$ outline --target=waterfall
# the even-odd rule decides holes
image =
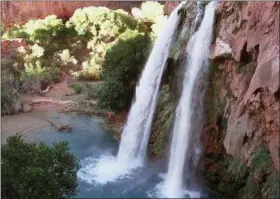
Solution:
[[[117,159],[124,164],[128,164],[130,160],[136,159],[143,161],[146,154],[146,150],[150,133],[153,116],[155,111],[158,92],[162,75],[166,61],[168,57],[173,39],[174,34],[178,25],[179,20],[178,11],[182,4],[182,2],[170,15],[165,26],[156,40],[155,44],[150,55],[143,72],[138,87],[137,85],[136,92],[135,101],[132,106],[125,126],[123,131]]]
[[[207,69],[207,63],[212,34],[212,28],[214,20],[215,2],[210,2],[206,7],[204,16],[197,32],[192,35],[187,46],[187,53],[188,53],[186,66],[186,70],[184,75],[183,90],[178,104],[176,108],[175,123],[173,128],[168,170],[165,180],[161,185],[160,192],[163,197],[184,197],[185,193],[189,194],[192,197],[197,197],[197,195],[191,195],[194,193],[190,191],[184,191],[184,170],[186,173],[187,177],[191,176],[191,169],[189,165],[193,165],[188,162],[198,158],[196,157],[189,158],[191,153],[192,157],[197,155],[192,153],[199,150],[195,145],[197,140],[197,135],[201,133],[202,124],[201,120],[199,125],[196,125],[197,129],[192,127],[196,122],[196,118],[192,117],[198,114],[194,112],[200,111],[196,106],[195,101],[201,99],[195,99],[199,90],[195,90],[197,86],[197,82],[202,73]],[[204,113],[200,113],[201,116]],[[185,164],[186,161],[189,164]]]
[[[180,19],[178,12],[183,3],[180,3],[168,18],[166,23],[156,40],[152,50],[142,73],[140,80],[136,89],[135,100],[130,110],[126,124],[123,130],[121,140],[117,157],[111,155],[107,155],[97,159],[90,158],[85,161],[86,163],[78,172],[78,177],[90,183],[98,182],[98,183],[103,184],[115,181],[120,178],[127,177],[131,172],[131,170],[142,165],[146,155],[146,150],[150,133],[153,117],[155,111],[157,98],[161,80],[165,65],[170,52],[171,46],[173,42],[175,33]]]

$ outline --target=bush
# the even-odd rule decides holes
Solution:
[[[16,87],[16,82],[13,80],[4,75],[2,71],[1,78],[1,113],[2,115],[6,114],[10,114],[19,112],[21,108],[20,99],[20,95]]]
[[[137,28],[137,21],[130,16],[126,12],[119,10],[111,10],[105,7],[87,7],[85,8],[77,9],[73,15],[66,24],[68,28],[72,27],[76,30],[79,35],[87,35],[91,38],[95,36],[96,40],[107,42],[114,40],[117,36],[123,32],[128,29],[132,29],[133,30]]]
[[[11,29],[4,34],[3,37],[4,39],[23,38],[37,43],[48,44],[50,43],[53,37],[58,35],[64,31],[65,27],[62,20],[57,18],[55,15],[52,15],[48,16],[44,19],[30,20],[25,24],[22,26],[16,26]]]
[[[150,38],[148,34],[139,33],[136,31],[129,30],[120,36],[120,40],[115,46],[110,49],[106,55],[104,64],[105,66],[103,74],[104,84],[100,88],[98,92],[99,103],[102,107],[116,111],[120,111],[125,109],[129,109],[134,93],[137,82],[144,65],[148,56],[149,51],[151,42]]]
[[[82,65],[83,67],[82,71],[78,73],[78,78],[81,80],[100,80],[103,72],[104,59],[107,53],[115,44],[124,32],[129,30],[133,30],[141,32],[140,28],[137,21],[131,16],[123,10],[111,10],[105,7],[85,7],[87,8],[77,9],[74,14],[65,25],[69,28],[74,28],[78,35],[82,35],[88,38],[87,48],[91,50],[90,56],[88,60],[84,61]]]
[[[33,60],[24,64],[24,69],[20,71],[20,80],[22,84],[21,88],[25,91],[40,91],[41,89],[41,83],[48,83],[48,84],[60,81],[60,69],[57,67],[47,67],[43,65],[44,61],[45,60]]]
[[[113,10],[103,7],[88,7],[76,10],[72,17],[64,24],[61,19],[57,19],[55,15],[48,16],[44,19],[32,20],[21,26],[16,26],[4,34],[2,38],[24,38],[28,41],[29,47],[19,47],[19,53],[13,57],[13,72],[17,78],[23,85],[24,90],[37,90],[40,86],[41,82],[55,82],[60,80],[59,71],[61,69],[67,73],[69,72],[80,80],[99,80],[103,77],[103,73],[107,66],[111,64],[105,60],[107,55],[122,58],[120,69],[120,73],[124,73],[126,66],[128,71],[134,71],[128,65],[137,69],[136,73],[130,72],[132,76],[127,78],[125,74],[116,74],[116,76],[122,76],[126,79],[120,81],[126,88],[129,98],[131,98],[137,79],[136,75],[142,70],[138,67],[145,61],[140,59],[148,55],[143,56],[143,48],[147,49],[151,42],[151,38],[150,30],[147,24],[143,23],[143,20],[152,20],[151,24],[163,16],[163,5],[156,3],[151,3],[156,12],[154,13],[144,4],[141,12],[145,14],[145,19],[137,20],[123,10]],[[123,56],[123,52],[111,49],[117,45],[131,39],[136,41],[125,44],[121,47],[126,57]],[[126,107],[130,103],[131,99],[129,99],[120,107]],[[118,68],[113,71],[118,73]],[[138,39],[133,38],[139,35]],[[111,70],[110,65],[107,71]],[[129,55],[131,51],[133,55]],[[129,50],[125,49],[127,46]],[[120,99],[122,95],[120,92]],[[112,64],[116,67],[116,64]]]
[[[1,149],[2,160],[1,165],[2,169],[1,178],[1,194],[2,198],[40,198],[44,199],[51,198],[70,198],[76,194],[77,190],[77,178],[76,174],[78,167],[78,162],[74,155],[70,153],[67,142],[55,143],[52,148],[42,143],[37,144],[33,143],[25,143],[20,135],[8,137],[7,144],[3,145]]]
[[[252,165],[253,168],[258,175],[260,175],[269,174],[273,169],[273,163],[269,149],[268,149],[264,147],[259,147],[256,151],[253,156]]]
[[[83,88],[80,84],[74,83],[70,86],[74,89],[74,90],[76,94],[80,94],[82,92]]]
[[[88,83],[85,85],[87,90],[87,98],[88,100],[95,99],[97,96],[98,90],[99,88],[102,84],[102,82],[90,82],[92,83]]]
[[[103,58],[99,57],[94,54],[92,54],[90,59],[89,60],[82,63],[82,70],[78,75],[79,80],[85,80],[89,81],[94,80],[100,80],[103,70]]]
[[[48,58],[45,57],[45,49],[38,44],[34,44],[34,45],[26,47],[22,46],[18,48],[18,52],[12,54],[12,59],[13,63],[9,70],[15,75],[16,79],[20,82],[22,91],[29,91],[35,92],[40,91],[42,83],[47,84],[55,83],[60,81],[60,70],[64,65],[63,61],[59,57],[56,53],[52,57]]]

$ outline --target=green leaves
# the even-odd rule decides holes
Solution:
[[[2,185],[1,194],[3,198],[9,198],[13,197],[18,198],[69,198],[77,193],[77,178],[76,174],[78,167],[78,161],[69,151],[68,143],[66,142],[57,143],[50,147],[42,143],[37,144],[24,142],[21,136],[17,135],[17,136],[8,137],[7,144],[3,145],[1,149],[2,157]]]
[[[57,35],[66,28],[65,27],[62,20],[57,18],[55,15],[52,15],[48,16],[44,19],[33,20],[29,20],[27,23],[22,26],[16,26],[11,29],[4,34],[3,37],[5,39],[21,38],[30,40],[31,41],[42,44],[47,44],[51,41],[52,37]]]
[[[137,31],[128,30],[121,35],[118,43],[109,50],[105,57],[105,61],[104,63],[105,67],[103,73],[104,83],[99,90],[98,93],[99,104],[103,107],[115,111],[127,110],[130,106],[138,79],[148,56],[151,41],[149,35],[137,32]]]
[[[16,87],[16,83],[13,79],[8,77],[6,73],[5,75],[4,72],[2,72],[1,77],[1,114],[5,114],[18,113],[21,108],[20,99],[20,95],[17,89],[12,87]]]
[[[67,27],[74,27],[79,35],[84,35],[88,33],[102,41],[114,40],[116,37],[127,29],[133,29],[131,30],[137,29],[138,24],[136,20],[132,17],[127,14],[123,11],[117,10],[118,11],[111,10],[105,7],[85,7],[87,8],[77,9],[73,15],[66,24]]]

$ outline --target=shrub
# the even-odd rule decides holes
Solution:
[[[103,71],[104,59],[107,53],[117,42],[120,38],[123,33],[129,30],[133,30],[141,32],[137,21],[131,16],[123,10],[111,10],[105,7],[88,7],[81,9],[77,9],[74,14],[65,25],[69,28],[74,28],[78,35],[82,35],[88,38],[87,48],[91,50],[90,56],[88,60],[84,61],[82,65],[83,67],[82,71],[78,74],[79,80],[100,80]]]
[[[80,94],[82,92],[83,88],[80,84],[74,83],[70,86],[75,90],[76,95],[77,94]]]
[[[92,83],[88,83],[86,84],[87,94],[87,99],[92,100],[90,99],[95,99],[97,96],[98,90],[99,88],[102,84],[102,82],[90,82]]]
[[[39,91],[41,87],[41,83],[43,82],[48,84],[60,81],[60,68],[63,67],[63,62],[56,54],[52,57],[48,58],[45,57],[45,49],[38,44],[34,44],[34,45],[26,47],[19,47],[17,52],[12,55],[12,59],[13,63],[9,70],[12,72],[19,81],[21,85],[21,89],[24,91]]]
[[[18,91],[15,87],[16,87],[16,82],[5,75],[4,75],[2,71],[1,78],[1,113],[2,115],[6,114],[10,114],[19,112],[21,108],[20,99],[20,95]]]
[[[50,83],[57,82],[60,80],[60,69],[56,67],[47,67],[43,66],[43,61],[39,60],[34,61],[28,62],[24,64],[24,68],[20,73],[20,80],[23,85],[22,86],[23,90],[28,91],[37,91],[41,90],[41,83],[44,82]]]
[[[144,64],[148,55],[151,42],[150,38],[148,34],[139,33],[135,31],[128,30],[120,36],[120,40],[115,46],[110,49],[106,55],[104,64],[105,66],[103,74],[104,80],[104,84],[100,88],[98,92],[99,103],[102,107],[110,109],[116,111],[120,111],[129,108],[133,97],[136,84],[141,71],[142,71]]]
[[[252,165],[253,169],[256,171],[254,172],[259,174],[257,175],[261,175],[268,174],[273,170],[273,161],[272,161],[269,149],[268,149],[264,147],[261,147],[257,149],[253,156]]]
[[[94,37],[98,40],[102,41],[107,42],[114,40],[117,36],[123,32],[128,29],[133,29],[133,30],[137,28],[137,21],[130,16],[126,12],[119,10],[115,11],[109,9],[105,7],[85,7],[87,8],[77,9],[73,15],[66,24],[68,28],[72,27],[76,30],[79,35],[87,35],[90,37]]]
[[[52,15],[48,16],[44,19],[30,20],[25,24],[22,26],[16,26],[11,29],[4,34],[3,37],[5,39],[22,38],[27,39],[36,43],[49,44],[54,36],[56,36],[64,31],[65,27],[62,20],[57,18],[55,15]]]
[[[103,72],[103,58],[97,56],[93,54],[89,60],[82,63],[82,67],[83,67],[81,72],[79,73],[78,78],[81,80],[100,80],[102,72]]]
[[[29,37],[28,33],[25,32],[25,29],[19,26],[14,26],[16,27],[13,27],[3,34],[2,37],[4,39],[10,39],[19,38],[28,39]]]
[[[2,146],[1,150],[2,160],[1,165],[2,169],[1,178],[1,194],[3,198],[60,198],[69,198],[77,193],[77,178],[76,174],[78,167],[78,162],[74,155],[69,152],[68,143],[66,142],[57,143],[50,147],[42,143],[37,144],[33,143],[25,143],[20,135],[8,137],[7,144]]]

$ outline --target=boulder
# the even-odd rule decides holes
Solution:
[[[32,109],[30,105],[28,104],[23,104],[22,106],[22,110],[24,113],[31,112]]]

